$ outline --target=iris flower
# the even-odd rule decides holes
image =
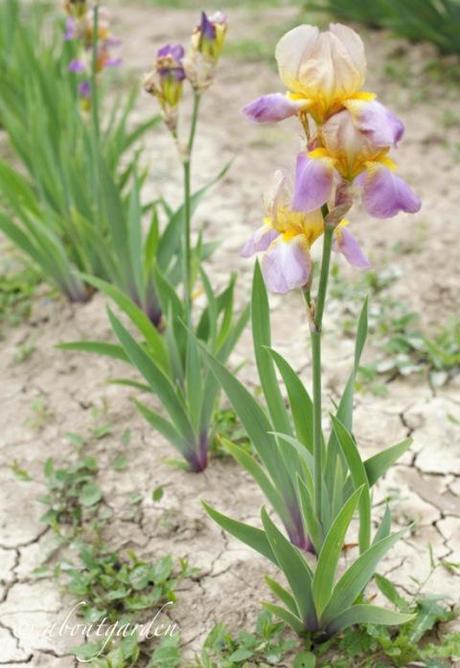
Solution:
[[[266,213],[263,226],[256,231],[245,244],[241,252],[242,257],[249,257],[257,253],[262,253],[261,267],[267,287],[273,292],[283,294],[295,288],[301,288],[307,285],[310,277],[312,265],[310,250],[313,244],[324,233],[324,220],[320,208],[306,213],[292,210],[290,204],[292,197],[292,187],[288,179],[281,171],[275,173],[273,189],[265,203]],[[363,253],[352,233],[347,228],[348,222],[344,220],[336,226],[334,234],[334,250],[343,254],[350,264],[363,269],[369,268],[369,262]]]
[[[342,109],[345,102],[352,100],[373,100],[375,95],[361,91],[366,76],[366,62],[363,42],[358,34],[350,28],[340,24],[331,24],[328,31],[322,32],[316,27],[308,25],[301,25],[286,33],[278,42],[275,54],[281,79],[287,89],[287,94],[277,93],[266,95],[257,99],[245,107],[244,112],[248,117],[258,122],[270,122],[279,121],[294,115],[310,114],[317,123],[321,124],[333,114]]]
[[[183,90],[183,83],[186,77],[183,62],[185,52],[183,47],[179,44],[167,44],[158,50],[154,70],[146,77],[144,85],[147,92],[157,97],[161,105],[165,109],[174,109],[179,103],[181,99]]]
[[[414,213],[420,209],[420,200],[402,178],[395,174],[396,165],[389,156],[389,151],[403,137],[404,125],[394,114],[378,102],[354,101],[347,103],[347,108],[337,113],[318,129],[318,134],[310,151],[298,155],[293,209],[305,212],[313,211],[330,200],[335,188],[348,184],[354,190],[359,190],[362,194],[364,205],[369,214],[378,218],[388,218],[402,211]]]
[[[69,65],[69,70],[77,73],[90,69],[92,61],[92,53],[94,34],[94,10],[89,10],[83,15],[77,17],[73,13],[67,18],[64,38],[66,41],[77,40],[81,41],[83,46],[82,53],[80,57],[71,61]],[[112,56],[111,50],[121,44],[120,40],[112,36],[110,32],[110,15],[108,11],[105,7],[100,7],[98,17],[98,49],[96,63],[96,71],[100,72],[106,68],[111,67],[117,67],[122,63],[121,58]]]

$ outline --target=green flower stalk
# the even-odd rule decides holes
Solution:
[[[165,124],[171,133],[177,145],[183,168],[184,200],[184,221],[182,251],[182,269],[183,297],[189,321],[192,308],[192,299],[194,284],[191,233],[192,208],[191,201],[191,165],[201,99],[204,92],[212,83],[216,67],[223,48],[227,27],[225,16],[220,13],[208,18],[203,12],[201,22],[194,32],[188,53],[181,44],[167,44],[158,50],[153,69],[144,79],[144,89],[158,100]],[[179,136],[179,113],[183,95],[183,88],[187,80],[193,88],[193,105],[191,121],[187,141],[183,144]]]

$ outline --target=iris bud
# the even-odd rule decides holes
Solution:
[[[192,37],[192,43],[194,48],[206,59],[214,63],[217,62],[222,52],[228,27],[227,19],[222,12],[218,12],[208,17],[205,12],[202,12],[200,25],[196,29]]]

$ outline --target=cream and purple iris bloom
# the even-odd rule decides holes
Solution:
[[[420,200],[402,178],[395,174],[395,164],[389,156],[390,149],[400,141],[404,132],[404,125],[393,113],[376,101],[368,102],[354,100],[345,104],[347,108],[337,113],[318,129],[317,144],[320,147],[298,155],[295,192],[292,205],[294,210],[306,212],[312,211],[330,201],[338,185],[348,183],[353,190],[361,192],[364,206],[370,215],[379,218],[389,218],[401,211],[415,213],[421,208]]]
[[[275,93],[261,97],[246,106],[243,111],[250,118],[258,122],[276,122],[297,114],[309,113],[318,124],[322,124],[333,114],[343,109],[345,102],[352,100],[372,101],[375,95],[361,91],[366,75],[366,62],[363,42],[356,32],[342,24],[331,24],[328,31],[322,32],[316,27],[308,25],[301,25],[286,33],[278,42],[275,54],[281,79],[287,89],[287,94]]]
[[[320,209],[306,213],[294,211],[290,208],[291,192],[289,181],[280,171],[275,176],[273,192],[266,202],[266,215],[263,226],[256,231],[246,243],[241,252],[242,257],[248,257],[261,252],[261,265],[266,285],[274,293],[284,294],[293,289],[304,287],[309,281],[312,265],[310,250],[313,244],[324,233],[324,220]],[[369,268],[369,263],[351,232],[347,228],[347,221],[343,221],[335,228],[334,250],[343,254],[350,264],[363,269]]]

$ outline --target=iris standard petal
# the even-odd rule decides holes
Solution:
[[[275,293],[284,294],[293,289],[302,287],[307,283],[311,269],[311,261],[305,241],[301,234],[286,241],[282,238],[275,241],[262,257],[262,270],[265,282],[269,290]]]
[[[297,159],[295,191],[292,206],[293,210],[298,211],[310,212],[321,207],[328,199],[331,193],[334,177],[334,170],[331,160],[327,158],[309,158],[306,154],[300,153]]]
[[[405,182],[404,180],[395,174],[389,169],[383,166],[370,169],[367,173],[363,173],[357,180],[358,184],[363,186],[363,203],[369,214],[377,218],[388,218],[393,216],[402,211],[410,213],[415,213],[419,211],[421,206],[421,202],[419,198]]]
[[[352,115],[355,125],[359,131],[363,133],[372,143],[375,147],[387,147],[396,146],[403,136],[405,128],[403,123],[393,112],[377,101],[351,100],[344,103]]]
[[[240,253],[241,257],[250,257],[256,253],[265,251],[275,239],[279,236],[279,232],[275,229],[267,225],[263,225],[246,241]]]
[[[342,60],[347,63],[347,68],[344,75],[340,76],[340,59],[336,56],[334,60],[337,68],[336,75],[337,84],[350,93],[352,88],[355,92],[363,86],[366,75],[366,61],[365,50],[363,42],[359,35],[351,28],[342,24],[330,24],[329,30],[339,41],[347,56],[346,59],[342,54]]]
[[[309,59],[315,48],[320,33],[317,27],[309,25],[301,25],[287,32],[279,41],[276,47],[275,56],[278,64],[279,74],[282,81],[288,89],[294,92],[302,92],[302,85],[300,81],[302,65]]]
[[[242,111],[251,120],[261,123],[267,123],[280,121],[297,114],[303,103],[298,101],[293,101],[283,94],[277,93],[262,96],[245,106]]]
[[[356,239],[352,233],[346,227],[336,227],[334,250],[341,253],[351,265],[361,269],[369,269],[371,265],[368,259],[363,252]]]

